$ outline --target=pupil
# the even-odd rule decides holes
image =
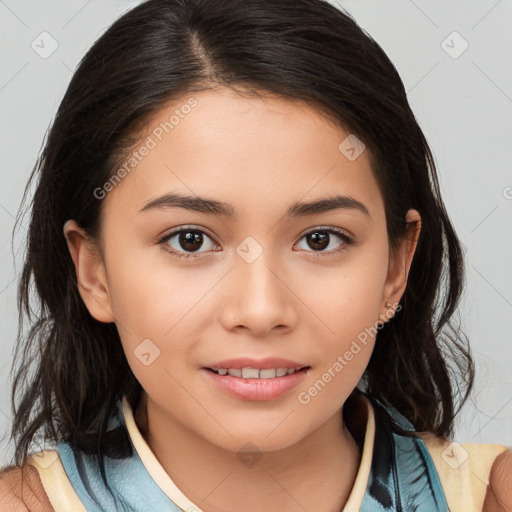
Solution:
[[[317,232],[310,234],[310,240],[312,240],[312,244],[310,244],[310,247],[314,249],[323,249],[328,246],[329,239],[329,235],[325,233]]]
[[[202,244],[202,235],[196,232],[188,231],[189,232],[184,232],[180,234],[180,243],[183,249],[194,251],[198,250]]]

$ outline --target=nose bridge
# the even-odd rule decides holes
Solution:
[[[264,249],[254,238],[248,237],[253,239],[247,239],[238,246],[236,250],[237,254],[235,261],[235,271],[239,285],[240,298],[249,298],[249,302],[261,303],[260,306],[263,307],[270,302],[277,301],[282,292],[282,283],[275,277],[276,270],[279,266],[272,251],[268,246]]]
[[[270,248],[265,248],[255,238],[247,237],[236,249],[231,286],[225,308],[231,327],[239,325],[244,326],[255,332],[265,332],[278,325],[284,325],[289,326],[294,320],[292,295],[279,275],[281,266],[277,258]]]

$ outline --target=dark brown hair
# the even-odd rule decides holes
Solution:
[[[102,203],[93,193],[112,176],[127,149],[137,139],[137,129],[171,99],[220,85],[253,94],[271,94],[295,101],[306,102],[364,142],[372,159],[372,168],[384,199],[389,242],[394,248],[406,230],[405,215],[410,207],[418,210],[422,218],[422,229],[399,313],[378,332],[376,345],[364,377],[365,392],[396,408],[419,430],[447,437],[453,433],[454,416],[470,392],[473,380],[473,364],[464,335],[452,322],[463,286],[463,254],[442,200],[432,154],[407,100],[399,74],[379,45],[347,14],[322,0],[149,0],[121,17],[99,38],[80,63],[63,98],[25,192],[24,202],[31,185],[37,181],[31,210],[28,249],[19,286],[20,325],[14,367],[12,436],[16,444],[16,464],[23,464],[34,436],[42,430],[49,440],[63,440],[102,459],[108,445],[105,434],[108,420],[123,394],[134,404],[142,389],[127,364],[115,325],[97,322],[89,313],[78,292],[75,269],[62,232],[64,221],[74,218],[93,239],[99,236]],[[31,325],[25,336],[22,326],[25,314]],[[39,309],[32,311],[30,305],[35,296]]]

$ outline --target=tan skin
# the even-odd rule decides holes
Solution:
[[[188,498],[208,512],[236,510],[340,511],[349,496],[359,466],[360,450],[340,416],[341,407],[361,377],[373,349],[373,338],[307,406],[299,403],[297,394],[308,389],[350,346],[359,333],[383,319],[386,301],[396,306],[404,292],[421,225],[419,212],[407,211],[408,231],[395,252],[389,250],[383,200],[372,172],[367,151],[351,162],[337,148],[347,134],[307,105],[276,98],[243,97],[229,89],[193,93],[199,104],[104,198],[100,245],[89,239],[73,219],[66,224],[65,233],[76,270],[80,293],[91,315],[101,322],[115,322],[130,366],[143,388],[147,427],[143,435],[164,469]],[[239,356],[288,358],[312,366],[305,379],[297,388],[278,399],[260,402],[230,397],[211,385],[201,369],[204,365]],[[148,202],[170,191],[229,203],[237,213],[233,218],[169,207],[140,212]],[[335,195],[349,196],[365,205],[368,215],[351,207],[289,219],[284,216],[287,207],[295,202],[320,200]],[[172,229],[192,227],[204,234],[195,258],[180,258],[175,253],[188,254],[176,236],[162,245],[157,242]],[[334,227],[353,237],[353,245],[331,233],[327,248],[314,251],[307,233],[324,232],[319,228]],[[250,235],[264,251],[253,263],[247,263],[235,250]],[[159,348],[161,354],[147,367],[133,353],[146,338]],[[263,456],[250,469],[240,462],[237,452],[250,441]],[[145,137],[189,97],[171,103],[150,121]]]

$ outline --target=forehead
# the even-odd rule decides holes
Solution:
[[[164,193],[174,192],[211,198],[232,204],[236,215],[248,209],[252,211],[259,209],[281,215],[286,207],[301,198],[305,201],[334,193],[348,195],[364,202],[372,215],[378,215],[383,206],[379,190],[371,169],[368,151],[361,151],[362,146],[354,146],[354,136],[337,126],[320,112],[305,103],[277,97],[257,96],[247,97],[229,89],[219,89],[190,93],[168,103],[149,120],[140,134],[140,142],[133,147],[119,167],[125,169],[123,176],[106,196],[107,207],[121,209],[128,215],[140,210],[149,201]],[[345,152],[351,146],[355,147],[356,155]]]

